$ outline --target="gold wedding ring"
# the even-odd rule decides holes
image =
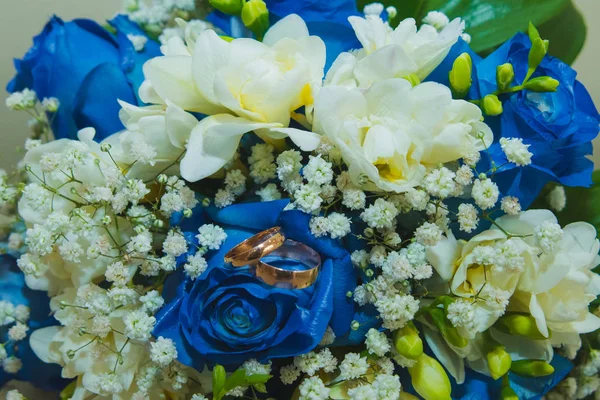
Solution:
[[[225,255],[224,260],[235,267],[248,266],[253,274],[262,281],[268,284],[279,288],[296,289],[303,289],[313,285],[318,276],[321,264],[321,257],[314,249],[302,243],[286,239],[279,226],[257,233],[234,247]],[[284,269],[272,264],[287,260],[291,260],[305,268],[297,270]]]
[[[262,258],[281,246],[285,241],[285,237],[280,227],[274,227],[261,232],[245,240],[231,249],[224,257],[226,263],[230,263],[236,267],[255,264]]]

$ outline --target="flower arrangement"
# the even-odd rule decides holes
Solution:
[[[321,2],[274,0],[169,0],[150,4],[128,0],[124,11],[103,27],[89,20],[64,21],[53,16],[24,57],[14,63],[18,73],[8,85],[7,107],[31,114],[33,135],[25,141],[26,154],[15,172],[0,174],[1,225],[4,239],[0,259],[1,384],[17,379],[69,399],[380,399],[600,399],[600,286],[597,230],[590,222],[565,221],[568,187],[592,185],[591,142],[599,132],[600,117],[587,91],[567,64],[547,54],[552,45],[533,24],[502,44],[495,30],[488,32],[490,50],[482,57],[481,23],[468,17],[469,10],[446,8],[448,14],[465,13],[452,20],[441,11],[429,10],[420,19],[408,18],[407,10],[372,2],[359,12],[354,0]],[[24,399],[26,395],[11,389],[5,398]]]

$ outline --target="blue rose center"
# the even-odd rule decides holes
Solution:
[[[256,298],[236,293],[228,293],[221,298],[217,303],[213,316],[214,326],[224,328],[227,336],[238,337],[251,338],[261,334],[271,326],[277,315],[277,311],[273,303],[265,299]]]

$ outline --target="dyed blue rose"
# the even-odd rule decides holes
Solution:
[[[356,287],[356,278],[349,254],[338,241],[313,237],[308,227],[310,216],[297,210],[283,211],[288,201],[238,204],[220,210],[210,209],[202,220],[221,225],[229,236],[220,250],[207,254],[208,270],[194,281],[186,278],[181,270],[168,278],[164,294],[167,304],[158,314],[154,335],[170,338],[176,343],[179,361],[202,371],[205,364],[213,365],[217,363],[233,368],[251,358],[266,361],[270,359],[295,356],[313,350],[319,343],[329,325],[339,337],[349,331],[354,312],[353,302],[345,294]],[[229,249],[256,233],[275,226],[281,226],[287,237],[308,245],[319,252],[322,258],[322,268],[315,284],[306,289],[298,290],[276,288],[259,281],[243,268],[233,268],[224,264],[223,257]],[[299,265],[287,265],[291,269]]]
[[[490,121],[498,139],[502,137],[513,137],[522,138],[524,143],[531,145],[529,149],[533,154],[532,164],[522,169],[511,163],[496,175],[496,180],[503,194],[519,197],[524,208],[529,206],[546,183],[553,181],[569,186],[591,186],[592,180],[593,162],[586,157],[592,154],[592,140],[598,135],[600,118],[591,98],[584,86],[576,78],[576,72],[557,58],[546,56],[533,76],[550,76],[560,82],[558,91],[549,93],[536,93],[529,91],[523,91],[510,96],[503,96],[504,112],[500,117]],[[509,62],[514,65],[516,78],[515,84],[521,84],[527,72],[528,64],[528,54],[532,43],[525,34],[517,34],[514,38],[477,65],[478,84],[481,95],[484,96],[496,90],[496,66]],[[502,165],[507,161],[497,142],[489,151],[496,165]]]
[[[271,25],[290,14],[298,14],[306,23],[311,35],[321,36],[326,45],[327,55],[325,71],[327,71],[339,54],[345,51],[362,47],[348,21],[348,17],[359,15],[355,0],[334,0],[326,1],[304,0],[265,0],[270,14]],[[238,17],[232,17],[217,11],[211,14],[208,19],[227,34],[234,37],[244,37],[250,35],[243,25]]]
[[[56,324],[56,320],[50,316],[49,299],[46,293],[29,289],[25,283],[23,274],[17,266],[15,258],[7,255],[0,255],[0,301],[6,301],[12,303],[15,307],[20,304],[30,308],[30,318],[27,323],[29,327],[29,334],[40,328]],[[29,345],[29,337],[17,343],[9,341],[8,330],[11,325],[0,327],[0,343],[4,343],[9,357],[14,356],[23,361],[23,368],[15,374],[10,374],[0,369],[0,387],[13,379],[29,382],[39,388],[49,390],[62,390],[69,382],[61,378],[61,366],[44,363],[36,356]]]
[[[487,117],[486,121],[494,131],[495,141],[489,151],[490,157],[484,155],[478,171],[487,171],[493,161],[496,166],[504,165],[496,174],[494,179],[503,195],[515,196],[519,198],[524,209],[529,206],[548,182],[553,181],[568,186],[590,186],[593,162],[586,157],[592,153],[592,141],[599,132],[600,117],[587,90],[576,78],[576,72],[557,58],[546,56],[532,77],[549,76],[561,82],[556,92],[540,93],[521,91],[514,94],[500,96],[505,111],[498,117]],[[430,77],[430,79],[448,85],[448,74],[456,57],[463,52],[470,52],[474,62],[473,85],[469,94],[469,99],[480,99],[496,90],[496,67],[508,62],[514,66],[516,78],[513,84],[520,85],[528,70],[528,55],[531,43],[526,35],[519,33],[492,54],[483,60],[472,52],[466,43],[460,41],[455,45],[447,58]],[[507,163],[498,141],[502,138],[521,138],[533,154],[531,166],[522,167]]]
[[[120,109],[117,99],[138,105],[137,91],[143,80],[142,65],[147,59],[160,55],[158,43],[149,39],[142,51],[136,52],[127,34],[145,35],[141,28],[124,16],[119,15],[109,23],[119,32],[115,36],[93,21],[82,19],[66,22],[55,16],[47,24],[39,35],[34,38],[34,43],[22,60],[14,60],[17,74],[7,87],[10,93],[28,88],[34,90],[40,99],[52,97],[58,98],[60,102],[59,110],[53,118],[52,128],[57,138],[75,138],[78,130],[87,127],[94,127],[97,132],[96,140],[100,140],[124,128],[117,115]]]

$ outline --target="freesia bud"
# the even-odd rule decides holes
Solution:
[[[417,360],[414,366],[408,369],[411,376],[413,386],[419,395],[426,400],[451,400],[451,386],[449,378],[440,363],[436,360],[423,353]]]
[[[226,377],[226,372],[223,366],[217,364],[214,368],[212,372],[212,376],[213,390],[214,392],[219,393],[221,389],[225,385]]]
[[[524,84],[525,88],[534,92],[555,92],[557,89],[560,83],[559,81],[548,76],[541,76],[543,77],[538,77],[530,80]]]
[[[467,53],[462,53],[454,62],[453,67],[449,74],[449,78],[452,89],[456,97],[461,98],[465,97],[471,87],[472,81],[471,74],[472,76],[472,61],[471,56]]]
[[[510,355],[508,354],[503,346],[497,346],[491,351],[487,353],[487,357],[488,365],[489,370],[493,379],[497,380],[505,375],[509,370],[511,366],[512,362]]]
[[[244,5],[244,0],[209,0],[210,5],[216,9],[226,14],[233,15],[237,15],[241,12]]]
[[[501,400],[519,400],[519,398],[515,392],[510,386],[505,386],[501,391]]]
[[[434,322],[444,338],[451,344],[456,347],[463,348],[468,345],[468,340],[460,335],[456,327],[452,326],[448,320],[444,311],[438,308],[433,308],[435,309],[430,310],[430,314]]]
[[[486,96],[485,96],[483,100],[482,105],[483,112],[487,115],[491,116],[495,116],[499,115],[503,112],[503,108],[502,104],[497,95],[491,94]]]
[[[516,314],[507,314],[499,319],[495,325],[496,328],[505,333],[513,335],[524,336],[536,340],[541,340],[548,339],[540,333],[537,327],[535,319],[531,316]]]
[[[498,89],[503,91],[509,88],[515,77],[514,69],[511,63],[506,63],[497,67],[497,72],[496,76],[497,84]]]
[[[262,37],[269,27],[269,13],[266,4],[263,0],[248,0],[243,6],[241,13],[241,17],[244,25],[254,33],[258,40],[262,40]]]
[[[530,23],[528,31],[532,46],[529,53],[528,64],[529,62],[529,76],[540,64],[547,53],[549,45],[549,41],[541,39],[538,31],[532,23]]]
[[[112,146],[108,143],[102,143],[100,147],[100,148],[102,152],[106,152],[110,151],[110,150]]]
[[[399,354],[409,359],[418,359],[423,352],[423,342],[419,335],[419,333],[414,324],[410,323],[402,328],[394,332],[394,345]]]
[[[550,375],[554,372],[554,368],[548,363],[544,361],[540,360],[521,360],[517,361],[513,361],[510,371],[516,374],[526,377],[540,377]]]

